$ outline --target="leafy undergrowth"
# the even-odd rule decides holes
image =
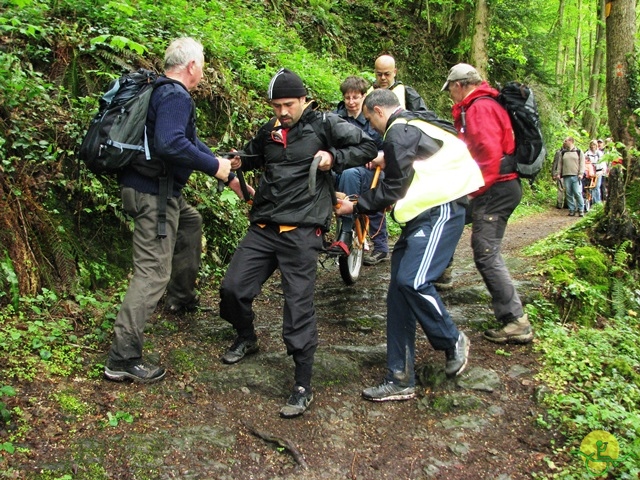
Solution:
[[[640,318],[640,290],[636,289],[638,273],[624,267],[628,260],[624,243],[617,252],[603,252],[597,246],[589,244],[588,230],[598,216],[589,216],[583,222],[530,248],[529,253],[543,254],[547,259],[540,268],[549,278],[549,300],[539,301],[529,307],[530,314],[541,321],[537,331],[537,348],[543,355],[543,365],[538,378],[546,383],[550,389],[544,400],[548,410],[547,416],[538,418],[541,426],[560,430],[567,439],[566,445],[558,445],[558,453],[573,455],[584,460],[580,453],[585,437],[595,431],[604,431],[614,436],[619,445],[619,450],[611,463],[600,462],[600,474],[610,473],[617,478],[637,478],[640,473]],[[554,478],[574,478],[587,475],[583,466],[559,472]]]

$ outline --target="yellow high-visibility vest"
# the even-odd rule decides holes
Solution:
[[[389,127],[385,133],[385,137],[389,130],[398,124],[408,124],[416,126],[428,136],[442,143],[442,147],[433,155],[427,158],[413,160],[413,166],[415,173],[406,195],[396,203],[393,212],[394,219],[400,223],[406,223],[428,209],[453,201],[476,191],[484,185],[483,177],[478,165],[471,155],[464,142],[454,135],[438,127],[420,119],[407,120],[399,117]]]

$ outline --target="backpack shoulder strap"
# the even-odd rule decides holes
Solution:
[[[321,139],[326,147],[330,147],[332,144],[331,131],[329,123],[327,116],[328,116],[328,112],[316,112],[316,117],[309,123],[318,137]]]
[[[467,107],[461,107],[461,119],[462,127],[460,132],[465,134],[466,128],[466,110],[470,107],[477,101],[483,99],[489,99],[494,101],[502,106],[499,101],[495,98],[491,96],[487,95],[483,95],[475,98],[471,101]]]

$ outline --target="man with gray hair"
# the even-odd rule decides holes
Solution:
[[[508,113],[497,101],[498,91],[483,80],[475,68],[469,64],[461,63],[451,68],[441,91],[447,91],[454,102],[452,110],[455,125],[461,139],[465,142],[483,174],[484,186],[471,194],[470,206],[472,221],[472,231],[471,242],[475,263],[491,295],[494,314],[501,327],[484,331],[484,338],[494,343],[530,343],[534,334],[501,253],[501,246],[509,217],[520,202],[522,195],[520,179],[511,162],[502,160],[515,152],[515,138]]]
[[[395,245],[391,259],[391,277],[387,298],[387,372],[382,383],[364,390],[362,394],[365,399],[373,401],[407,400],[415,397],[415,375],[414,370],[416,325],[420,324],[433,348],[445,353],[445,374],[452,378],[462,373],[467,363],[470,341],[454,324],[434,285],[446,267],[456,247],[464,227],[466,195],[482,185],[482,175],[463,142],[456,137],[454,128],[450,123],[427,115],[404,110],[395,94],[389,90],[376,89],[365,98],[363,112],[370,125],[384,137],[383,149],[386,162],[386,175],[377,188],[362,193],[355,205],[346,199],[342,200],[338,213],[366,213],[383,209],[393,205],[392,216],[402,227],[402,233]]]
[[[202,44],[190,38],[179,38],[171,43],[165,53],[165,74],[156,80],[149,105],[146,123],[151,159],[137,158],[119,176],[124,210],[134,219],[133,245],[133,275],[114,325],[114,337],[104,372],[106,378],[115,381],[130,380],[146,383],[158,381],[165,376],[165,369],[143,360],[143,333],[146,322],[155,309],[162,295],[167,291],[166,306],[173,313],[195,308],[199,299],[196,294],[195,285],[200,263],[202,239],[202,219],[200,214],[186,202],[181,193],[193,171],[198,170],[226,182],[230,177],[230,160],[215,157],[209,148],[197,138],[195,123],[195,106],[189,92],[197,86],[203,75],[204,57]],[[161,215],[166,217],[166,235],[160,235],[157,226]],[[240,193],[238,180],[234,178],[230,184],[236,193]]]

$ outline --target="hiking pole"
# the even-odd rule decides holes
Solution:
[[[310,166],[309,172],[308,187],[309,192],[311,196],[315,196],[316,192],[316,179],[318,171],[318,166],[323,157],[317,155],[313,160]],[[327,178],[327,183],[331,197],[332,205],[336,206],[338,204],[333,177],[332,177],[330,172],[321,172],[326,180]]]
[[[250,205],[251,205],[253,201],[249,192],[247,186],[242,170],[236,170],[236,172],[235,173],[238,179],[240,185],[244,200]]]

